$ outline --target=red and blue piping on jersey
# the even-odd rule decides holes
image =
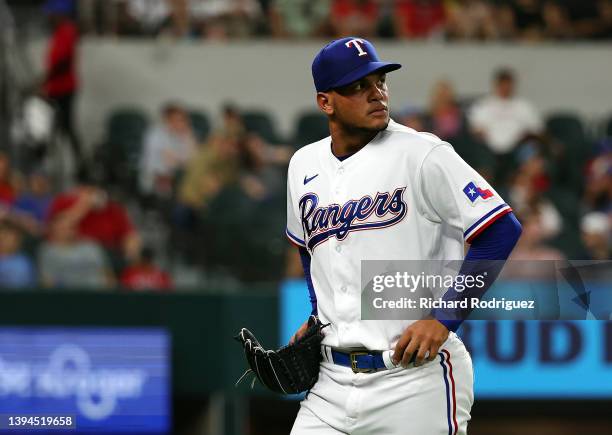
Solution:
[[[366,195],[357,200],[353,199],[347,201],[344,205],[332,204],[322,207],[317,207],[320,198],[314,193],[310,192],[301,197],[298,204],[301,214],[301,220],[304,233],[307,239],[307,247],[312,252],[316,246],[335,236],[339,240],[344,240],[350,232],[378,229],[392,226],[403,220],[407,213],[407,205],[403,198],[406,187],[396,188],[393,193],[385,192],[378,192],[375,198]],[[362,222],[374,215],[382,220],[372,222]]]
[[[288,228],[286,228],[286,235],[290,242],[299,247],[306,247],[304,241],[299,238],[292,233],[290,232]]]
[[[479,234],[501,217],[513,211],[510,206],[504,203],[505,204],[499,205],[491,210],[479,219],[464,232],[464,238],[467,243],[471,243]]]
[[[443,369],[443,376],[445,385],[448,429],[448,435],[456,435],[458,431],[458,425],[456,415],[457,408],[456,401],[456,392],[455,381],[453,375],[453,369],[451,361],[451,355],[446,349],[442,349],[438,354],[441,358],[440,363]]]

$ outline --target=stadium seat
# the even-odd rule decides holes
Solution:
[[[319,140],[330,135],[329,130],[327,117],[323,114],[319,112],[310,111],[303,113],[298,117],[295,130],[295,137],[292,145],[297,148],[301,147],[305,145]]]
[[[586,156],[592,151],[588,147],[588,143],[583,124],[579,117],[575,114],[571,113],[557,113],[548,117],[546,121],[546,130],[551,136],[564,144],[568,153],[573,157]]]
[[[587,159],[591,156],[593,151],[591,141],[587,138],[583,124],[580,118],[575,113],[557,113],[548,117],[546,121],[546,130],[551,137],[564,145],[564,158],[560,163],[563,176],[559,181],[563,186],[570,188],[577,192],[582,184],[582,172]]]
[[[256,133],[261,136],[264,140],[271,144],[279,144],[282,142],[277,134],[272,117],[266,110],[251,110],[249,111],[243,111],[241,114],[246,131]]]
[[[551,241],[551,244],[562,251],[568,258],[578,258],[582,251],[580,237],[580,232],[574,229],[579,228],[580,210],[580,197],[571,189],[565,189],[558,187],[552,187],[545,195],[556,207],[563,219],[563,225],[561,233]]]
[[[112,111],[107,119],[106,142],[101,152],[109,173],[110,180],[132,192],[136,192],[138,166],[142,147],[143,137],[149,123],[147,115],[140,108],[130,107],[123,107]]]
[[[198,110],[192,109],[189,113],[191,124],[197,139],[199,142],[203,142],[208,136],[210,132],[211,127],[209,119],[207,115],[203,112]]]

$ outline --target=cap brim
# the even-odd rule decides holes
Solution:
[[[370,62],[352,71],[331,85],[329,89],[339,88],[347,85],[375,72],[391,72],[399,69],[403,66],[397,63],[383,62]]]

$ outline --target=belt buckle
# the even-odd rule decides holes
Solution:
[[[354,351],[356,352],[352,352],[348,355],[350,356],[351,368],[354,373],[370,373],[372,370],[372,368],[358,368],[357,366],[357,362],[356,357],[362,355],[367,355],[370,353],[366,352],[360,351]]]

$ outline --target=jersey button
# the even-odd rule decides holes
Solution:
[[[347,286],[345,285],[344,285],[341,287],[341,291],[344,292],[348,291],[347,290]]]
[[[338,174],[341,175],[344,173],[344,168],[339,168],[338,170]]]
[[[336,246],[336,248],[335,248],[338,253],[340,253],[342,251],[342,247],[340,246]]]

